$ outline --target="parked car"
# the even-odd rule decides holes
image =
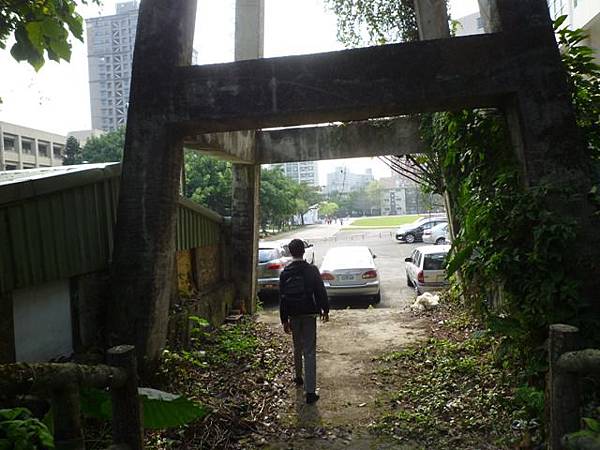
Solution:
[[[333,247],[327,251],[320,268],[321,276],[329,297],[342,296],[361,296],[370,297],[374,303],[379,303],[381,299],[379,275],[374,261],[376,257],[368,247],[363,246]]]
[[[449,225],[447,222],[443,222],[429,229],[425,229],[423,232],[422,239],[424,243],[440,245],[446,244],[450,242],[449,237]]]
[[[411,256],[405,259],[407,285],[414,288],[417,295],[427,292],[431,292],[440,290],[448,286],[445,268],[446,266],[447,255],[450,249],[450,245],[431,245],[419,247],[413,250]]]
[[[447,219],[445,215],[435,215],[437,216],[422,217],[412,223],[401,226],[396,231],[396,240],[411,243],[422,241],[423,232],[441,223],[447,223]]]
[[[293,260],[288,248],[289,240],[277,241],[269,242],[263,241],[259,242],[257,273],[257,289],[259,294],[277,294],[279,291],[279,277],[284,268]],[[305,248],[305,253],[304,257],[310,264],[314,263],[314,246],[304,240]]]

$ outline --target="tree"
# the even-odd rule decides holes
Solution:
[[[304,225],[304,215],[309,209],[313,205],[317,203],[320,199],[321,195],[317,187],[304,183],[298,183],[297,185],[295,197],[296,199],[296,214],[300,215],[301,220],[301,224]]]
[[[65,154],[63,160],[63,165],[70,165],[79,164],[83,161],[82,154],[82,150],[79,141],[73,136],[69,136],[66,142],[65,150]]]
[[[260,219],[263,230],[269,224],[281,229],[284,222],[292,216],[296,211],[296,196],[298,184],[286,176],[280,168],[271,169],[263,168],[261,172],[260,201],[261,209]]]
[[[184,192],[184,196],[204,206],[217,212],[222,215],[231,215],[232,186],[232,170],[229,162],[219,160],[215,158],[200,154],[194,151],[186,151],[184,159],[185,181]]]
[[[419,40],[414,5],[414,0],[372,0],[368,1],[350,0],[326,0],[327,4],[337,17],[338,39],[348,47],[356,47],[362,45],[378,45],[393,42],[402,42]]]
[[[89,163],[116,162],[120,162],[122,158],[125,141],[125,127],[118,128],[118,130],[106,133],[99,136],[93,136],[87,140],[82,150],[82,161]]]
[[[335,202],[329,202],[327,201],[320,204],[319,209],[320,216],[325,217],[330,217],[332,216],[338,211],[339,207]]]
[[[27,61],[37,71],[43,66],[46,57],[57,62],[61,60],[69,61],[71,56],[71,44],[68,37],[72,36],[83,42],[83,19],[76,11],[77,2],[73,0],[42,0],[28,1],[0,0],[0,49],[5,49],[7,41],[13,35],[15,41],[10,50],[12,56],[18,61]],[[92,0],[97,4],[99,0]],[[86,0],[81,1],[85,4]]]

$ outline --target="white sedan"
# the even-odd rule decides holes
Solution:
[[[321,276],[329,297],[340,296],[369,296],[376,304],[381,300],[379,276],[374,261],[375,256],[368,247],[358,246],[330,248],[324,258],[320,268]]]
[[[417,295],[427,292],[437,291],[445,288],[449,285],[446,275],[445,269],[447,256],[450,249],[450,245],[430,245],[415,248],[410,257],[406,258],[405,262],[407,285],[414,288]]]

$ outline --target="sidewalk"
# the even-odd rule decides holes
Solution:
[[[297,229],[276,234],[264,239],[266,241],[270,241],[286,239],[290,240],[296,238],[312,241],[328,239],[340,231],[341,227],[338,222],[337,224],[333,223],[328,225],[324,224],[312,225],[306,225]]]

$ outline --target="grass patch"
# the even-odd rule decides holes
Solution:
[[[351,226],[380,227],[395,226],[399,226],[405,224],[412,223],[420,217],[419,215],[405,215],[401,216],[387,216],[379,217],[365,218],[354,220],[351,224]]]
[[[501,363],[495,355],[500,341],[487,331],[483,330],[461,310],[446,305],[431,317],[431,337],[424,343],[384,354],[376,360],[376,378],[379,385],[384,386],[384,391],[378,399],[380,415],[370,426],[373,433],[393,436],[399,440],[425,448],[447,449],[466,448],[504,449],[533,447],[518,447],[524,442],[540,444],[542,430],[536,426],[516,432],[511,428],[515,421],[526,424],[539,423],[543,418],[543,391],[521,385],[523,381],[518,369]]]

